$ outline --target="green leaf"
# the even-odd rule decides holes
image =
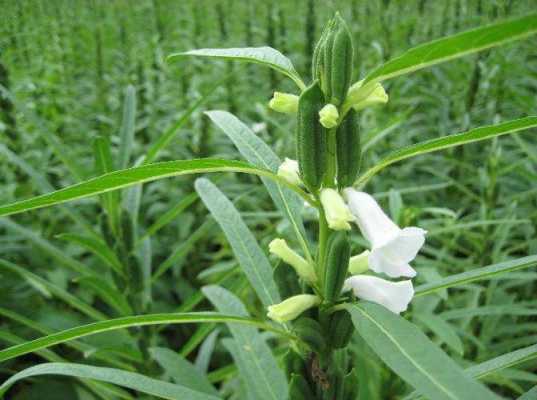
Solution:
[[[153,347],[148,350],[150,354],[164,370],[167,375],[172,378],[175,383],[196,391],[206,393],[213,396],[218,396],[218,392],[216,390],[208,380],[205,374],[202,373],[186,359],[175,352],[167,348],[157,347]]]
[[[311,201],[310,196],[294,185],[289,184],[283,179],[269,171],[257,168],[247,163],[232,160],[214,159],[208,159],[181,160],[157,163],[116,171],[46,194],[0,207],[0,216],[11,215],[27,211],[96,195],[142,183],[153,181],[159,179],[176,176],[191,174],[222,172],[236,172],[253,174],[272,178],[287,185],[306,200]]]
[[[132,85],[128,85],[125,91],[125,96],[123,110],[123,117],[120,130],[120,139],[118,159],[118,167],[121,169],[127,168],[132,150],[132,145],[133,145],[135,129],[136,107],[136,94],[135,89]]]
[[[205,204],[224,232],[246,276],[265,307],[279,303],[280,299],[279,293],[276,285],[273,279],[272,268],[267,259],[265,254],[259,246],[255,238],[242,219],[239,213],[229,199],[213,184],[209,180],[202,178],[198,178],[195,183],[196,190]]]
[[[235,60],[255,63],[267,66],[280,72],[292,79],[302,91],[305,87],[305,85],[296,71],[291,61],[277,50],[270,47],[265,46],[263,47],[229,48],[225,49],[211,48],[193,50],[171,54],[167,58],[168,61],[188,56],[198,56],[203,57],[218,58],[226,60]]]
[[[218,397],[194,391],[183,386],[153,379],[141,374],[110,368],[98,367],[80,364],[70,363],[45,363],[28,368],[14,375],[0,386],[0,396],[8,390],[10,386],[22,379],[43,375],[56,375],[67,376],[100,381],[109,383],[131,389],[160,398],[172,400],[184,399],[197,400],[216,400],[220,398]]]
[[[423,284],[415,288],[415,296],[420,296],[432,293],[439,290],[462,285],[481,280],[491,279],[497,277],[498,275],[530,267],[537,265],[537,255],[521,258],[468,271],[458,274],[452,275],[434,282]]]
[[[421,394],[428,398],[438,400],[500,399],[481,384],[471,378],[450,358],[429,340],[416,326],[381,306],[373,303],[361,302],[362,303],[345,306],[352,316],[353,323],[361,336],[377,354],[394,372],[411,385]]]
[[[236,363],[243,381],[252,399],[267,400],[285,400],[288,396],[288,386],[284,373],[279,367],[270,349],[263,338],[253,326],[240,326],[236,324],[227,324],[233,338],[231,345],[228,339],[227,347]],[[220,312],[241,317],[249,317],[246,309],[242,302],[234,295],[224,288],[216,286],[207,286],[201,289],[206,296]]]
[[[209,117],[233,142],[239,151],[246,159],[250,163],[258,167],[276,172],[281,163],[281,161],[271,148],[234,115],[225,111],[208,111],[206,113]],[[278,208],[287,218],[292,227],[304,253],[309,261],[312,262],[308,244],[301,216],[301,211],[303,206],[303,202],[295,193],[279,184],[271,181],[265,178],[261,178],[275,204]]]
[[[80,246],[90,251],[102,260],[110,267],[121,274],[123,273],[122,266],[116,255],[107,245],[104,241],[95,238],[73,233],[65,233],[57,235],[57,238],[78,244]]]
[[[522,17],[497,23],[460,33],[420,45],[407,51],[400,56],[389,61],[372,71],[365,79],[365,83],[385,80],[408,73],[446,61],[513,41],[524,38],[537,32],[537,13]]]
[[[119,292],[116,288],[112,287],[106,280],[100,277],[84,277],[76,279],[76,280],[80,285],[89,287],[106,303],[110,306],[121,316],[133,314],[132,309],[128,303],[123,293]]]
[[[271,325],[264,322],[242,317],[232,316],[211,312],[171,313],[153,314],[133,316],[105,320],[72,328],[42,337],[25,343],[20,345],[7,348],[0,351],[0,362],[75,339],[92,335],[103,332],[140,326],[152,325],[175,324],[206,323],[220,322],[245,324],[254,326],[296,339],[294,336]]]
[[[534,386],[534,387],[525,393],[516,400],[535,400],[537,397],[537,386]]]
[[[115,170],[111,152],[111,144],[109,138],[104,136],[97,136],[93,143],[93,148],[95,161],[96,171],[98,175],[109,173]],[[118,222],[119,214],[119,207],[120,199],[119,192],[110,192],[102,195],[101,198],[102,207],[106,210],[111,226],[116,227]]]
[[[363,186],[366,182],[383,169],[396,162],[416,156],[470,143],[492,138],[502,135],[513,133],[530,128],[537,127],[537,116],[528,117],[501,123],[496,125],[492,125],[476,128],[465,132],[434,139],[419,143],[399,149],[382,159],[358,178],[354,185]]]
[[[450,324],[440,317],[433,314],[428,313],[426,314],[422,314],[416,315],[416,319],[424,324],[428,328],[444,343],[453,350],[460,355],[463,355],[464,351],[463,343],[457,334],[455,330]]]

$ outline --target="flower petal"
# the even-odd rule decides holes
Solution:
[[[398,263],[393,261],[385,256],[382,248],[378,249],[373,249],[369,257],[369,268],[373,271],[377,273],[383,273],[392,278],[403,277],[412,277],[416,276],[416,272],[409,264],[404,262]]]
[[[351,288],[355,296],[363,300],[374,302],[383,306],[393,312],[398,314],[407,310],[408,306],[414,295],[414,289],[411,281],[407,280],[398,282],[392,282],[372,276],[360,275],[349,277],[345,282],[344,288],[348,290]]]

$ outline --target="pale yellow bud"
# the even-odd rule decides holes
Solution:
[[[334,230],[351,230],[350,222],[354,221],[354,217],[345,203],[343,199],[336,189],[326,188],[321,191],[320,198],[325,214],[326,219],[329,227]]]
[[[289,247],[284,239],[277,238],[271,241],[269,245],[269,252],[277,256],[295,269],[297,275],[309,283],[314,283],[317,279],[313,266],[306,261],[305,259],[295,252]]]
[[[293,184],[298,186],[303,185],[299,175],[299,166],[297,161],[289,158],[285,158],[284,162],[278,167],[277,175],[283,178],[289,182]]]
[[[338,123],[339,115],[338,110],[335,106],[331,104],[326,104],[319,112],[319,117],[320,117],[319,121],[325,128],[330,129],[336,127]]]
[[[289,298],[278,304],[269,306],[267,316],[273,320],[282,323],[293,320],[305,311],[321,303],[319,296],[308,294],[301,294]]]
[[[363,273],[369,269],[369,262],[368,262],[370,251],[366,249],[365,251],[357,255],[351,257],[349,261],[349,268],[348,270],[351,275],[357,275]]]
[[[295,95],[286,93],[278,92],[274,92],[273,98],[269,102],[269,107],[275,111],[288,114],[296,114],[298,110],[298,101],[299,97]]]
[[[389,98],[382,85],[378,82],[371,82],[364,85],[364,81],[362,80],[352,85],[349,89],[347,97],[345,101],[344,109],[347,109],[351,107],[358,111],[371,106],[381,104],[385,104]]]

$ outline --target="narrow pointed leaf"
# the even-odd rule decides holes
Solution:
[[[399,149],[382,159],[358,178],[354,185],[363,185],[376,174],[388,166],[396,162],[413,157],[449,148],[479,141],[532,128],[537,127],[537,116],[531,116],[502,123],[495,125],[491,125],[472,129],[466,132],[446,136],[419,143]]]
[[[409,50],[400,56],[389,61],[372,71],[366,78],[366,82],[386,80],[398,76],[486,49],[524,38],[537,32],[537,14],[531,14],[526,16],[481,27],[423,44]]]
[[[98,367],[87,365],[71,363],[45,363],[28,368],[14,375],[0,386],[0,396],[8,390],[13,384],[22,379],[43,375],[56,375],[67,376],[100,381],[109,383],[131,389],[154,396],[158,398],[173,400],[181,399],[200,400],[217,400],[219,397],[192,390],[180,385],[154,379],[141,374],[110,368]]]
[[[170,61],[179,58],[190,56],[217,58],[228,60],[234,60],[255,63],[267,66],[280,72],[292,79],[300,89],[304,89],[305,86],[290,60],[277,50],[270,47],[265,46],[263,47],[227,48],[220,49],[216,48],[211,48],[199,49],[171,54],[166,59]]]

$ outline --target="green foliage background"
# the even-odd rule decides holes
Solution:
[[[204,47],[272,46],[288,56],[302,76],[309,76],[309,59],[324,22],[339,9],[354,34],[356,60],[354,81],[361,78],[372,68],[418,44],[481,25],[535,11],[536,1],[393,1],[137,0],[98,0],[2,1],[0,18],[0,205],[44,193],[97,175],[92,142],[99,136],[109,137],[117,160],[126,87],[131,84],[136,90],[135,137],[129,167],[196,101],[206,95],[158,161],[214,156],[241,160],[235,147],[202,113],[210,109],[228,110],[250,125],[281,157],[294,157],[294,120],[268,110],[267,104],[274,90],[295,91],[292,83],[266,68],[196,59],[166,64],[165,57],[172,52]],[[418,225],[429,231],[425,248],[417,259],[418,283],[537,253],[537,141],[531,132],[415,158],[387,169],[367,185],[367,192],[375,193],[400,226]],[[537,113],[537,50],[535,36],[531,38],[391,80],[385,86],[391,101],[385,106],[360,113],[367,168],[390,150],[413,143]],[[66,235],[98,230],[100,207],[97,197],[76,203],[0,219],[0,257],[36,276],[0,265],[0,338],[5,346],[99,319],[121,316],[121,292],[114,292],[120,305],[115,310],[91,282],[81,279],[77,269],[89,268],[108,276],[103,260]],[[145,186],[138,200],[135,191],[124,191],[123,201],[135,217],[138,239],[166,212],[177,206],[180,213],[139,244],[140,256],[153,273],[164,265],[164,272],[152,281],[150,312],[213,310],[200,288],[216,282],[241,297],[252,317],[264,318],[265,312],[242,274],[226,239],[194,192],[192,177],[162,180]],[[497,279],[415,299],[409,317],[464,368],[537,342],[536,270],[528,269]],[[242,398],[234,364],[220,338],[228,335],[224,326],[196,324],[148,327],[150,345],[172,349],[191,361],[201,360],[200,346],[213,347],[207,377],[231,398]],[[79,347],[62,345],[44,354],[73,362],[119,367],[179,383],[172,372],[140,352],[135,340],[141,332],[125,329],[78,340]],[[289,236],[290,226],[275,209],[257,177],[227,174],[211,178],[232,200],[263,249],[276,235]],[[398,398],[411,390],[382,364],[358,336],[352,347],[367,372],[371,398]],[[97,398],[75,380],[45,377],[21,382],[10,393],[12,399]],[[514,398],[537,383],[535,360],[488,375],[484,380],[506,398]],[[2,382],[17,371],[42,361],[43,354],[32,354],[0,364]],[[277,357],[285,352],[284,344],[269,339]],[[305,214],[307,226],[315,226],[315,215]],[[356,252],[365,244],[353,237]]]

